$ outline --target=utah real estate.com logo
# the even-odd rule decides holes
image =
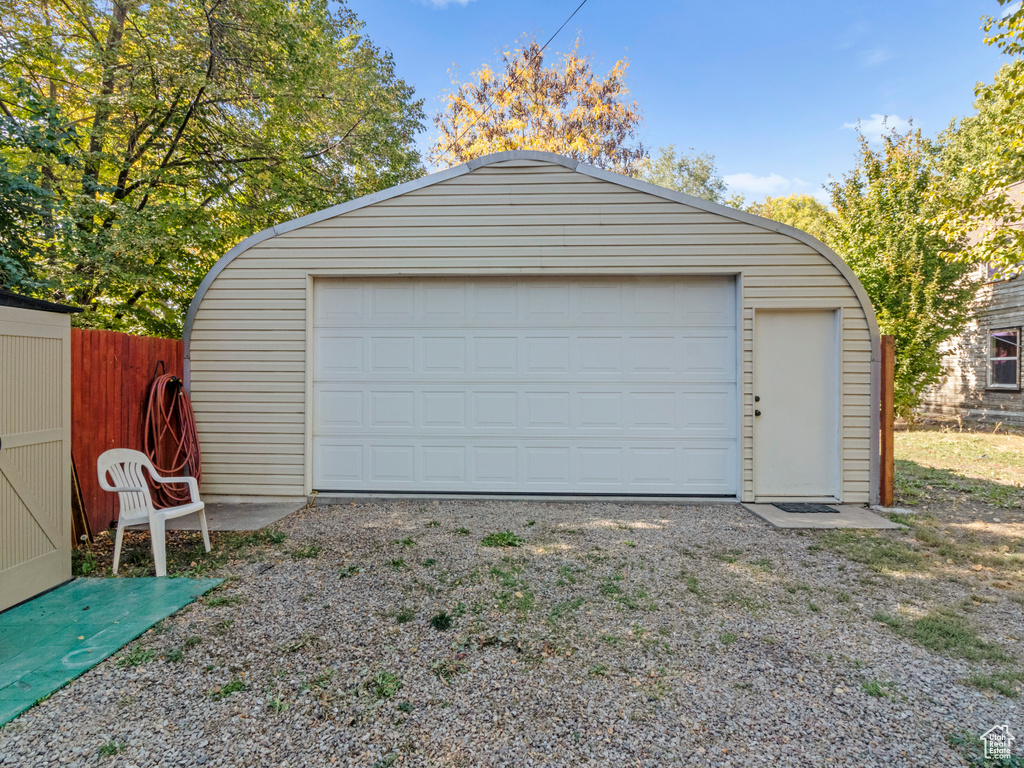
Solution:
[[[1012,750],[1012,744],[1015,740],[1008,725],[996,725],[980,736],[984,746],[984,758],[989,759],[1010,759]]]

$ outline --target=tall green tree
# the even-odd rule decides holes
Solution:
[[[933,220],[948,240],[960,246],[947,254],[949,258],[966,262],[989,262],[998,273],[1008,276],[1024,271],[1024,210],[1007,190],[1010,185],[1024,180],[1024,20],[1024,6],[1014,0],[999,0],[1001,5],[1017,5],[1005,16],[984,18],[985,41],[1013,60],[1000,67],[992,82],[976,86],[975,114],[953,123],[941,138],[944,145],[941,166],[942,173],[933,185],[932,195],[937,205]]]
[[[714,155],[708,153],[676,154],[675,145],[670,144],[666,147],[659,147],[657,159],[647,157],[638,161],[631,175],[639,179],[662,187],[698,197],[714,202],[722,202],[726,191],[726,184],[716,167]]]
[[[821,240],[825,238],[825,226],[831,214],[827,207],[811,195],[801,194],[794,194],[787,196],[767,197],[761,202],[756,202],[745,208],[751,213],[798,228]]]
[[[936,175],[935,164],[938,148],[913,128],[902,135],[894,130],[883,136],[881,147],[875,149],[863,135],[859,136],[858,164],[853,171],[828,185],[835,214],[824,221],[825,241],[848,263],[861,280],[875,308],[882,333],[896,336],[895,406],[898,416],[911,417],[925,389],[941,380],[942,371],[939,345],[963,330],[975,289],[969,277],[973,265],[946,260],[942,254],[956,249],[929,221],[936,214],[936,204],[927,193]]]
[[[361,22],[346,6],[319,0],[113,0],[110,4],[75,0],[0,0],[0,109],[13,126],[38,122],[41,108],[58,114],[75,136],[70,148],[73,162],[65,162],[27,141],[8,143],[0,150],[6,167],[46,191],[57,210],[53,226],[40,233],[34,264],[49,281],[48,297],[85,307],[79,321],[88,325],[170,335],[180,333],[183,313],[198,283],[215,260],[242,237],[273,224],[413,178],[423,172],[412,138],[422,126],[422,105],[394,71],[392,59],[361,34]],[[27,98],[18,83],[27,84],[32,98]]]

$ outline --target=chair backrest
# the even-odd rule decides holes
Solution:
[[[155,474],[155,467],[144,453],[130,449],[112,449],[101,454],[97,461],[97,469],[100,485],[106,490],[118,493],[121,515],[132,516],[151,511],[153,507],[149,486],[142,470]],[[123,491],[122,488],[142,488],[144,491]],[[113,483],[107,482],[108,473]]]

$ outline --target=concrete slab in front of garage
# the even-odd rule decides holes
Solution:
[[[842,504],[829,505],[839,510],[839,513],[788,513],[771,504],[742,503],[743,507],[756,516],[778,529],[899,529],[905,527],[888,519],[881,517],[862,507]]]

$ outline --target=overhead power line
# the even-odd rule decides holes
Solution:
[[[484,109],[469,126],[464,129],[446,148],[444,154],[448,154],[461,140],[469,131],[473,129],[482,118],[486,116],[493,107],[495,103],[512,85],[516,84],[520,72],[515,72],[508,86],[503,87],[488,103]],[[527,63],[526,68],[529,68],[537,57],[541,56],[548,46],[583,7],[589,0],[583,0],[549,38],[540,49]]]

